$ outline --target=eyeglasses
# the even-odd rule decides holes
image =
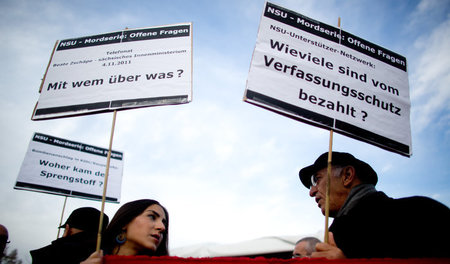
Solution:
[[[312,175],[311,176],[311,186],[309,187],[317,186],[318,182],[318,180],[319,180],[315,174],[314,174]]]

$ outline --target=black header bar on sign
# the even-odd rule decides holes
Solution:
[[[181,25],[164,27],[129,30],[120,31],[109,33],[78,38],[72,39],[61,40],[58,44],[57,51],[71,49],[117,43],[157,39],[179,37],[185,37],[190,35],[190,25]]]
[[[35,110],[34,118],[57,113],[75,113],[81,111],[95,111],[99,112],[108,111],[113,111],[110,109],[126,109],[134,107],[159,106],[157,105],[171,105],[188,103],[188,95],[177,95],[173,96],[158,97],[148,98],[141,98],[122,100],[107,101],[94,103],[73,105],[64,106],[58,107],[42,108]]]
[[[344,31],[342,31],[343,40],[341,41],[341,45],[345,46],[349,48],[357,51],[371,57],[379,60],[390,65],[406,72],[407,70],[407,62],[405,57],[372,43]]]
[[[24,182],[16,182],[14,189],[22,190],[35,191],[52,194],[65,196],[70,197],[83,198],[93,200],[102,201],[102,196],[89,194],[87,193],[77,192],[68,190],[57,188],[41,185],[28,183]],[[109,202],[118,203],[118,199],[116,198],[108,197],[108,196],[104,199]]]
[[[56,146],[66,148],[83,152],[101,156],[107,157],[108,149],[101,148],[77,142],[59,138],[39,133],[35,133],[32,140],[38,142]],[[123,158],[123,153],[115,151],[111,151],[111,159],[122,160]]]
[[[407,62],[405,57],[349,33],[340,29],[318,21],[284,8],[271,3],[267,2],[264,13],[264,16],[285,24],[309,33],[342,45],[346,47],[362,53],[404,71],[407,71]]]
[[[339,43],[340,33],[340,29],[333,27],[292,11],[268,2],[265,9],[264,16],[307,32],[337,43]]]

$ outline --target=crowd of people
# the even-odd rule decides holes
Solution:
[[[326,211],[327,178],[329,174],[329,216],[334,219],[329,229],[328,241],[322,242],[314,237],[306,237],[298,241],[293,249],[293,257],[325,258],[329,259],[348,258],[450,258],[450,242],[445,238],[450,237],[450,232],[447,226],[450,221],[450,208],[430,198],[418,196],[397,199],[391,198],[382,192],[375,189],[378,179],[377,174],[370,165],[348,153],[331,152],[331,163],[327,162],[329,153],[320,155],[313,164],[300,170],[299,177],[304,186],[309,189],[309,195],[313,197],[324,215]],[[101,212],[94,208],[86,207],[75,209],[60,228],[64,228],[64,235],[47,246],[30,252],[33,264],[71,263],[94,264],[102,263],[104,255],[115,255],[134,256],[138,255],[157,256],[168,256],[169,222],[169,214],[165,207],[155,200],[143,199],[129,202],[120,207],[110,222],[108,216],[104,215],[100,230],[104,230],[99,251],[96,243],[100,226]],[[9,237],[6,227],[0,224],[0,241],[2,256]]]

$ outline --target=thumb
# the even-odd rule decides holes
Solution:
[[[90,259],[91,257],[95,258],[99,258],[103,257],[103,250],[98,250],[100,251],[96,251],[91,254]]]
[[[336,242],[335,244],[334,236],[332,232],[327,233],[329,234],[329,239],[328,244],[332,245],[333,246],[337,247]]]

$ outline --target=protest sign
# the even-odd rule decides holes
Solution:
[[[35,133],[30,143],[15,185],[14,189],[28,190],[54,194],[66,196],[84,198],[94,200],[102,200],[102,195],[105,175],[106,161],[108,149],[98,147],[55,137],[39,133]],[[123,152],[112,151],[110,161],[108,189],[106,195],[106,201],[120,203],[120,198],[123,168]]]
[[[257,40],[253,55],[244,96],[245,101],[310,124],[327,129],[370,143],[405,156],[411,156],[410,101],[406,58],[400,55],[344,31],[270,3],[266,2],[259,28]]]
[[[192,24],[187,23],[139,29],[127,30],[97,35],[57,41],[40,89],[40,96],[33,113],[32,120],[45,119],[140,107],[187,103],[192,100]]]

